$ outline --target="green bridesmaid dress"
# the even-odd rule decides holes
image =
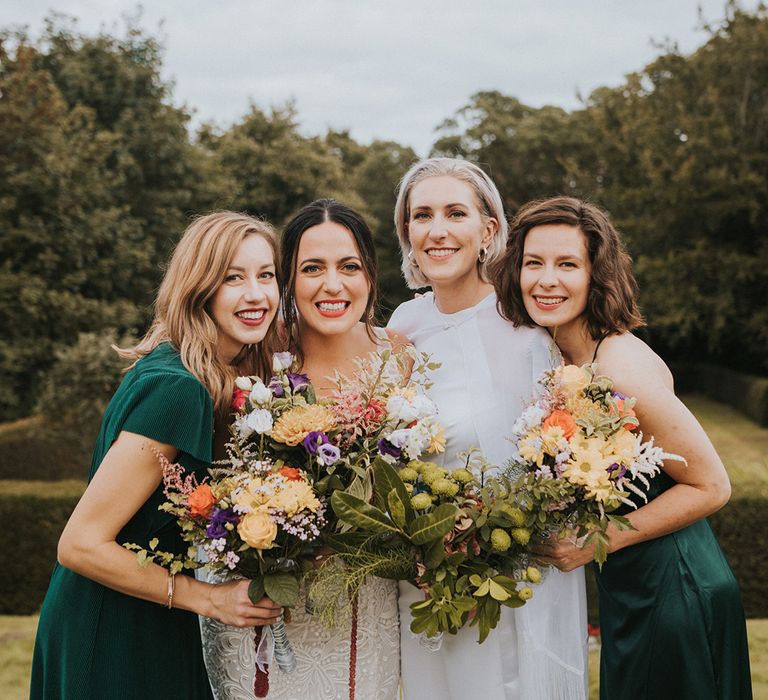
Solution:
[[[34,653],[30,697],[34,699],[91,700],[206,700],[212,697],[204,665],[197,615],[119,593],[56,564],[41,612]],[[178,447],[177,461],[202,479],[210,462],[213,425],[213,404],[205,388],[184,367],[177,352],[166,342],[142,359],[125,377],[106,410],[93,457],[89,480],[122,430]],[[160,550],[182,552],[187,549],[173,517],[156,509],[165,498],[160,486],[118,534],[118,543],[131,542],[147,547],[150,540],[158,537]]]
[[[602,644],[600,666],[600,700],[744,700],[752,697],[745,617],[738,585],[707,521],[702,520],[677,532],[631,546],[610,554],[601,571],[595,569],[598,586]],[[675,483],[670,477],[662,473],[652,481],[650,498],[656,497]]]

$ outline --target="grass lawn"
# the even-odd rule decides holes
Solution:
[[[733,496],[768,496],[768,428],[764,428],[730,407],[695,394],[681,396],[684,402],[701,423],[709,436],[725,465],[732,483]]]

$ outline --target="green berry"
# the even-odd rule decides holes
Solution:
[[[418,472],[414,469],[409,467],[405,467],[400,470],[399,475],[401,479],[405,482],[415,482],[418,477]]]
[[[511,532],[512,539],[518,544],[522,546],[526,546],[530,542],[531,532],[526,528],[518,527],[520,528],[514,528]]]
[[[510,535],[504,530],[500,528],[496,528],[492,530],[490,538],[492,549],[498,552],[505,552],[510,548],[512,541]]]
[[[542,576],[541,571],[537,568],[532,566],[528,566],[525,572],[527,580],[534,584],[537,584],[541,582]]]
[[[411,504],[415,510],[423,510],[429,508],[432,504],[432,500],[429,494],[421,492],[411,497]]]
[[[474,480],[474,476],[469,470],[462,468],[457,468],[450,471],[450,477],[461,484],[465,484],[469,483]]]
[[[431,489],[434,495],[440,495],[452,497],[458,493],[459,489],[459,485],[455,482],[443,477],[440,477],[430,484]]]
[[[512,523],[516,527],[522,527],[525,523],[525,515],[521,509],[512,506],[506,503],[502,503],[499,507],[499,511],[505,515]]]
[[[526,601],[532,598],[533,594],[533,590],[530,587],[526,586],[521,588],[517,592],[518,596],[521,600]]]

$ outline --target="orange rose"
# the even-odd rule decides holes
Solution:
[[[543,428],[558,427],[562,429],[564,437],[568,440],[574,435],[578,427],[572,415],[568,412],[560,409],[556,409],[551,413],[543,423]]]
[[[292,467],[286,466],[282,466],[277,472],[290,481],[295,481],[302,480],[301,471],[299,468]]]
[[[625,399],[615,399],[616,408],[618,412],[619,418],[630,417],[630,420],[626,422],[623,427],[628,430],[636,430],[639,426],[639,422],[636,417],[634,409],[625,407]]]
[[[199,516],[208,517],[216,501],[209,484],[203,483],[196,488],[190,495],[188,499],[188,505],[192,516]]]

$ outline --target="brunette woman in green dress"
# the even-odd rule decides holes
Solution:
[[[159,455],[179,463],[202,479],[211,460],[214,419],[227,416],[236,373],[264,374],[279,297],[275,239],[270,225],[242,214],[220,211],[196,219],[183,235],[172,257],[157,297],[154,322],[141,342],[119,354],[133,362],[106,411],[94,453],[87,488],[60,537],[57,562],[41,612],[33,660],[31,698],[81,700],[210,699],[211,693],[203,661],[197,613],[237,626],[250,627],[274,623],[282,611],[266,598],[254,605],[247,596],[247,580],[213,585],[186,575],[171,576],[156,563],[140,569],[134,554],[120,545],[130,541],[146,548],[157,537],[159,550],[182,552],[187,550],[173,516],[157,510],[163,499]]]
[[[730,483],[722,462],[700,424],[674,394],[672,376],[664,361],[630,331],[644,324],[636,303],[637,290],[630,259],[608,217],[596,207],[573,198],[561,197],[524,205],[513,221],[507,251],[497,266],[495,283],[502,313],[517,325],[540,325],[551,331],[566,363],[581,365],[597,361],[599,372],[612,378],[615,391],[637,398],[636,412],[645,438],[653,437],[665,451],[684,456],[688,463],[669,461],[651,485],[648,503],[624,512],[634,529],[619,531],[609,527],[610,543],[608,560],[597,573],[602,641],[599,694],[603,700],[740,700],[752,697],[745,619],[738,585],[705,517],[724,506],[730,495]],[[542,559],[566,572],[592,561],[593,550],[561,539],[541,548]]]

